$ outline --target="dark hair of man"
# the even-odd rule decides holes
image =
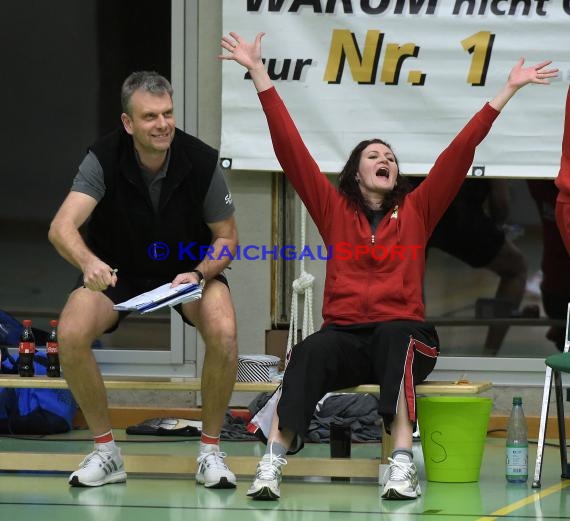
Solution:
[[[373,211],[367,204],[356,180],[356,174],[358,171],[361,155],[365,148],[372,144],[382,144],[392,150],[391,146],[387,143],[380,139],[376,139],[365,140],[356,145],[352,151],[346,163],[338,177],[338,191],[348,198],[356,208],[362,210],[367,216]],[[398,167],[398,173],[395,187],[392,191],[385,195],[381,208],[387,211],[401,203],[404,196],[412,190],[412,186],[406,178],[400,174],[398,160],[394,153],[395,162]]]
[[[166,78],[154,71],[138,71],[129,75],[123,83],[121,91],[121,99],[122,109],[124,113],[131,115],[130,108],[130,101],[133,94],[136,90],[142,90],[154,95],[159,95],[168,94],[172,99],[173,93],[173,89],[170,83]]]

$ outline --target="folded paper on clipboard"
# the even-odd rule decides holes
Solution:
[[[201,285],[193,283],[185,283],[171,288],[171,283],[167,283],[150,291],[143,293],[123,302],[114,305],[113,308],[118,311],[137,311],[143,314],[151,312],[164,307],[192,301],[200,299],[202,295],[202,289]]]

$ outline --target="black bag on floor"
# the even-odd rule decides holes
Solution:
[[[153,418],[144,421],[136,425],[127,427],[126,434],[141,435],[174,436],[181,436],[200,437],[201,433],[201,422],[176,418]]]

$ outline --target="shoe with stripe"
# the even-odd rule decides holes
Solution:
[[[388,458],[390,464],[386,472],[384,489],[381,496],[383,499],[396,500],[401,500],[416,499],[421,493],[416,465],[407,458],[397,455],[393,458]]]
[[[76,487],[96,487],[107,484],[125,482],[127,478],[122,457],[121,458],[120,449],[109,452],[96,449],[87,456],[80,465],[78,470],[72,473],[69,478],[69,485]]]
[[[202,452],[197,459],[198,469],[195,478],[198,484],[203,484],[206,488],[223,489],[236,488],[236,478],[234,474],[227,466],[224,461],[226,454],[216,449],[209,452]]]
[[[265,454],[257,467],[255,479],[247,492],[247,496],[257,500],[276,500],[280,498],[280,484],[282,476],[282,472],[281,467],[287,464],[286,458],[275,456],[272,454]]]

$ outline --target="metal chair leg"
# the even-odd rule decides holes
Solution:
[[[570,470],[568,465],[565,426],[564,403],[561,372],[559,371],[554,371],[554,379],[558,424],[558,428],[560,448],[561,470],[562,471],[561,478],[570,478]]]
[[[539,430],[534,476],[532,484],[532,488],[541,488],[541,478],[542,464],[544,453],[544,445],[549,408],[551,391],[552,375],[553,371],[551,367],[546,366],[546,370],[544,387]]]

